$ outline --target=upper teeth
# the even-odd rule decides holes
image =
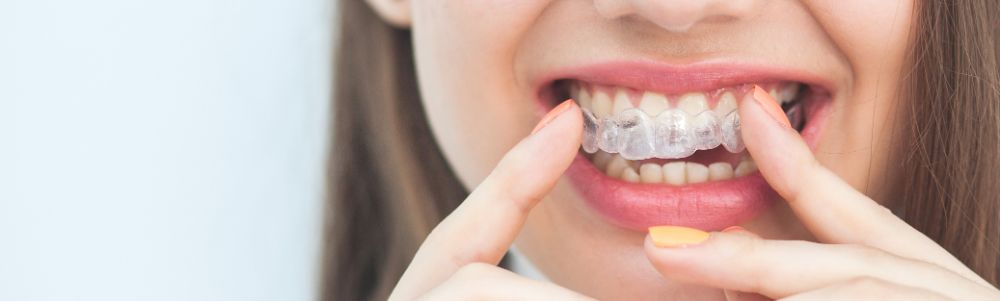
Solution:
[[[653,158],[681,158],[689,156],[697,150],[711,149],[722,145],[731,152],[742,152],[743,145],[740,135],[740,121],[737,111],[737,95],[743,94],[733,88],[720,90],[714,93],[694,92],[673,96],[648,91],[642,92],[637,98],[626,89],[595,86],[590,89],[580,84],[574,84],[571,90],[572,97],[579,102],[585,113],[584,150],[591,153],[601,150],[610,153],[618,153],[627,160],[639,160]],[[799,84],[790,83],[770,86],[769,92],[781,103],[791,102],[795,99],[799,90]]]
[[[737,100],[736,95],[742,95],[736,87],[726,88],[710,92],[690,92],[677,95],[671,95],[650,91],[642,91],[638,93],[630,93],[626,88],[574,83],[570,88],[571,97],[577,101],[582,107],[590,110],[598,118],[620,113],[627,109],[637,107],[650,116],[655,116],[668,109],[677,108],[682,110],[690,115],[696,115],[703,111],[711,109],[723,116],[737,108]],[[789,103],[794,100],[798,95],[801,85],[797,83],[768,84],[767,89],[770,95],[781,104]]]

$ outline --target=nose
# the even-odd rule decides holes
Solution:
[[[630,16],[637,16],[648,20],[669,31],[676,32],[685,32],[699,23],[706,22],[724,22],[742,19],[747,17],[752,13],[756,0],[595,0],[595,6],[599,14],[606,18],[613,19]]]

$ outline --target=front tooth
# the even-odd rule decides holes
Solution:
[[[639,182],[640,178],[639,174],[637,173],[635,169],[631,167],[627,167],[623,172],[621,178],[623,180],[627,182],[634,183]]]
[[[614,156],[609,153],[601,151],[599,151],[593,155],[593,164],[600,170],[605,170],[608,165]]]
[[[595,90],[592,96],[592,104],[593,108],[592,111],[598,119],[611,115],[613,106],[612,100],[608,94],[602,91],[597,91]]]
[[[734,173],[736,177],[741,177],[749,174],[757,170],[754,160],[745,160],[741,162],[736,168]]]
[[[789,103],[797,97],[800,90],[800,84],[796,83],[784,85],[781,89],[779,93],[780,97],[779,100],[781,104]]]
[[[651,163],[647,163],[640,166],[639,172],[641,183],[663,183],[663,173],[662,168],[659,164]]]
[[[679,108],[690,115],[694,116],[708,109],[707,99],[704,93],[687,93],[682,96],[678,102],[678,108]]]
[[[728,115],[732,111],[736,110],[737,106],[737,100],[734,94],[730,92],[725,92],[720,95],[717,103],[714,110],[720,117]]]
[[[686,167],[685,162],[680,161],[676,162],[673,162],[663,165],[663,172],[666,183],[673,185],[684,185],[686,182],[685,176],[686,172]]]
[[[693,162],[687,162],[685,166],[686,166],[686,181],[690,184],[706,182],[709,178],[709,172],[708,167],[702,164]]]
[[[733,168],[731,164],[726,162],[718,162],[710,164],[708,167],[709,173],[709,180],[714,181],[727,180],[733,178]]]
[[[620,133],[621,148],[619,152],[622,157],[629,160],[639,160],[651,158],[655,156],[655,141],[657,140],[654,132],[653,121],[644,113],[637,109],[629,109],[617,115],[622,125],[622,130]]]
[[[681,158],[689,156],[694,153],[688,120],[689,118],[686,114],[677,110],[668,110],[657,116],[655,120],[656,126],[654,126],[657,139],[654,143],[656,151],[659,157],[664,158]]]
[[[599,149],[611,153],[616,153],[620,152],[621,136],[622,131],[618,120],[612,116],[609,116],[605,118],[599,118],[599,122],[597,134],[597,144]]]
[[[627,91],[623,89],[617,89],[614,98],[613,108],[612,112],[615,114],[618,114],[626,110],[634,107],[629,98]]]
[[[608,162],[607,168],[605,173],[609,176],[617,178],[620,178],[625,169],[629,167],[627,161],[622,157],[617,155],[613,155],[613,157],[609,163]]]
[[[719,146],[721,143],[719,136],[720,132],[719,127],[719,120],[714,111],[706,111],[694,116],[691,121],[691,137],[693,147],[699,150],[706,150],[713,149]]]
[[[669,104],[667,99],[665,95],[658,93],[650,92],[646,92],[642,95],[639,107],[640,109],[650,116],[656,116],[661,112],[669,108]]]

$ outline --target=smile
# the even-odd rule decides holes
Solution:
[[[746,94],[746,87],[727,87],[707,92],[689,92],[682,95],[670,95],[621,87],[608,87],[573,81],[569,88],[572,96],[580,105],[584,112],[584,135],[582,149],[593,156],[588,157],[609,176],[631,182],[660,183],[679,185],[729,179],[735,176],[744,176],[756,169],[752,160],[745,153],[740,130],[740,119],[737,110],[737,100]],[[802,123],[801,102],[798,98],[801,84],[792,82],[765,85],[773,96],[785,107],[790,120],[795,120],[797,126]],[[686,160],[699,151],[704,151],[698,157],[702,161]],[[658,160],[654,159],[682,159],[678,160]]]
[[[580,153],[568,171],[568,176],[578,192],[593,209],[618,226],[641,231],[653,225],[676,225],[715,230],[745,222],[769,207],[776,195],[759,174],[752,158],[745,150],[741,136],[738,103],[749,92],[752,84],[760,85],[781,105],[792,124],[809,141],[814,141],[830,101],[829,90],[815,78],[790,72],[735,66],[717,66],[697,68],[680,68],[641,64],[609,64],[567,71],[552,79],[542,91],[542,100],[549,105],[566,98],[575,99],[584,112],[584,135]]]

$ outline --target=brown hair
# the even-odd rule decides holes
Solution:
[[[328,198],[320,299],[325,300],[385,300],[426,234],[468,194],[449,167],[432,136],[418,94],[409,31],[386,25],[362,0],[340,1],[340,37],[335,62],[335,87],[332,128],[334,135],[328,165]],[[917,5],[915,33],[907,79],[902,88],[913,101],[907,103],[909,116],[900,137],[910,143],[900,149],[898,173],[889,195],[901,200],[893,210],[917,229],[928,235],[994,285],[1000,275],[1000,178],[1000,42],[1000,3],[994,0],[966,0],[944,1],[927,0]]]
[[[906,94],[910,99],[906,130],[902,136],[907,143],[902,149],[897,182],[891,195],[896,197],[894,212],[913,226],[937,242],[988,281],[996,285],[1000,277],[1000,168],[1000,57],[1000,2],[993,0],[958,0],[952,1],[929,0],[919,3],[913,47],[910,55],[911,69],[904,84]]]

